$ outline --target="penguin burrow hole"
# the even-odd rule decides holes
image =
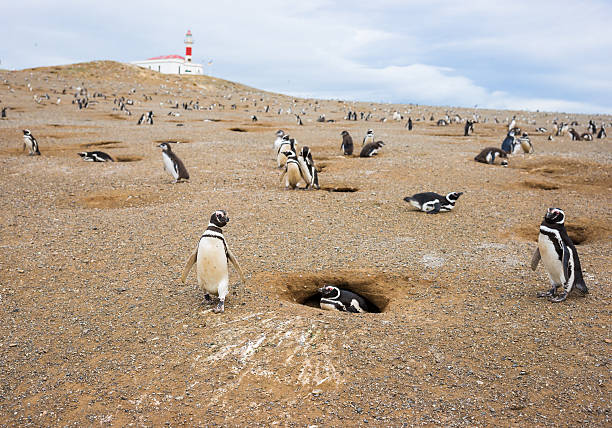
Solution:
[[[330,187],[321,187],[321,190],[324,190],[330,192],[353,193],[358,191],[358,188],[354,187],[346,186],[340,186],[334,187],[328,186]]]
[[[574,244],[577,246],[597,241],[601,239],[609,239],[612,232],[612,228],[604,222],[592,219],[582,218],[570,218],[565,224],[568,235]],[[539,233],[539,225],[532,223],[524,223],[519,225],[515,229],[515,234],[522,238],[533,242],[537,242]]]
[[[143,156],[123,155],[116,155],[118,156],[114,156],[115,161],[118,162],[133,162],[140,161],[145,158],[141,157]]]
[[[267,278],[261,282],[268,285],[272,293],[284,300],[293,304],[302,305],[320,310],[320,303],[321,295],[318,289],[328,285],[352,292],[362,297],[366,302],[370,313],[383,313],[389,310],[390,304],[396,296],[400,296],[404,290],[413,287],[406,278],[391,274],[384,274],[365,272],[326,272],[309,274],[305,273],[287,273]]]
[[[234,128],[230,128],[231,131],[238,132],[249,132],[246,129],[237,127],[232,127]]]
[[[561,187],[557,184],[550,181],[530,179],[528,180],[523,181],[523,185],[528,188],[538,189],[545,190],[555,190],[560,188]]]
[[[104,142],[100,142],[86,143],[80,144],[80,147],[87,148],[94,147],[115,148],[121,148],[123,143],[119,141],[102,141]]]

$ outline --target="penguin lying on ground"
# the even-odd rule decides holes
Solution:
[[[210,294],[219,296],[219,302],[213,312],[218,313],[224,312],[224,302],[229,290],[229,272],[227,260],[231,261],[239,275],[241,282],[245,284],[243,273],[236,259],[227,245],[221,229],[229,222],[229,217],[225,210],[217,210],[211,216],[210,221],[206,230],[199,240],[198,246],[186,262],[181,279],[184,284],[189,271],[195,262],[198,285],[203,286],[206,292],[205,299],[208,304],[212,302]]]
[[[189,174],[185,167],[183,163],[173,151],[171,150],[170,143],[162,143],[157,146],[162,148],[162,156],[165,168],[173,177],[175,179],[174,184],[181,180],[189,180]]]
[[[84,161],[97,162],[114,162],[113,158],[105,152],[99,151],[91,151],[87,152],[79,152],[78,155],[81,156]]]
[[[371,312],[365,299],[357,294],[331,285],[327,285],[319,289],[321,295],[320,304],[320,308],[326,310],[334,310],[355,313]]]
[[[494,164],[495,162],[496,155],[503,159],[501,161],[501,165],[507,167],[508,165],[508,156],[506,152],[497,148],[493,147],[487,147],[480,152],[474,159],[478,162],[489,164]]]
[[[378,142],[369,143],[365,145],[362,149],[360,153],[360,157],[371,157],[377,154],[378,152],[385,144],[383,141],[376,141]]]
[[[429,214],[433,214],[441,212],[451,211],[454,207],[456,202],[463,193],[464,192],[453,192],[449,193],[445,196],[443,196],[433,192],[427,192],[423,193],[419,193],[403,199],[408,202],[413,206],[420,210]]]
[[[352,138],[348,132],[348,131],[345,130],[341,132],[342,138],[341,150],[342,150],[344,155],[349,156],[353,155],[354,146]]]
[[[550,290],[536,294],[539,297],[547,297],[552,302],[563,302],[575,286],[583,294],[587,294],[588,290],[584,280],[577,251],[564,226],[565,215],[562,209],[556,208],[549,208],[540,227],[540,231],[538,239],[538,246],[532,259],[531,266],[532,270],[536,270],[538,264],[541,259],[553,286]],[[556,295],[558,287],[563,287],[561,294]]]
[[[29,156],[41,155],[39,148],[38,143],[35,137],[31,133],[29,129],[23,129],[23,141],[24,143],[23,148],[24,151],[26,147],[29,149]]]

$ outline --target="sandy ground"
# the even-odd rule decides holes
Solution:
[[[535,133],[536,125],[551,128],[552,120],[577,121],[583,133],[588,119],[610,123],[610,117],[482,110],[473,136],[463,137],[463,123],[440,128],[428,119],[457,114],[470,118],[473,110],[294,99],[212,78],[165,76],[110,61],[12,72],[0,71],[0,108],[8,106],[8,118],[0,120],[1,245],[0,270],[0,426],[158,426],[162,425],[227,426],[397,426],[408,425],[483,426],[611,426],[611,223],[612,153],[609,139],[581,142]],[[542,265],[535,273],[528,269],[541,219],[551,205],[563,208],[579,253],[590,294],[555,305],[534,296],[549,286]],[[185,286],[179,276],[215,208],[227,209],[231,220],[225,230],[226,240],[247,274],[246,284],[239,283],[235,271],[224,315],[212,314],[192,271]],[[277,129],[283,129],[312,150],[323,188],[347,188],[353,192],[283,190],[271,146]],[[484,146],[499,146],[512,115],[533,140],[536,153],[511,157],[509,168],[474,163],[473,158]],[[340,284],[363,294],[383,312],[359,315],[327,312],[314,307],[316,289],[325,283]],[[464,191],[453,212],[431,216],[414,210],[402,198],[420,191]],[[387,144],[376,159],[340,157],[341,130],[349,130],[358,148],[368,127]],[[190,182],[175,184],[163,168],[158,141],[180,141],[173,147],[191,174]],[[84,163],[76,153],[98,148],[122,162]],[[34,158],[21,151],[24,127],[37,137],[42,155]],[[87,88],[91,104],[81,111],[72,102],[77,87]],[[132,117],[113,110],[115,97],[132,98]],[[373,113],[369,122],[343,120],[348,109]],[[413,132],[391,119],[394,110],[415,119]],[[202,110],[171,109],[170,104],[199,100]],[[136,125],[140,113],[155,111],[155,125]],[[336,122],[315,122],[321,112]],[[299,112],[305,126],[298,126],[293,113]]]

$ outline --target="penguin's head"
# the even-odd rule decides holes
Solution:
[[[509,131],[507,135],[510,137],[514,137],[515,135],[515,133],[513,129]]]
[[[547,212],[545,216],[545,220],[547,223],[554,224],[564,224],[565,216],[564,212],[562,209],[558,208],[548,208]]]
[[[344,136],[349,135],[349,133],[345,130],[343,131],[342,131],[341,135]]]
[[[225,210],[216,210],[211,216],[210,223],[211,223],[219,227],[223,227],[224,226],[228,223],[230,219]]]
[[[373,135],[374,131],[372,129],[368,129],[367,134],[368,135]]]
[[[289,142],[290,136],[288,134],[284,134],[282,137],[282,140],[288,142]]]
[[[171,151],[171,149],[169,143],[164,142],[164,143],[159,144],[157,147],[161,148],[164,151]]]
[[[448,194],[447,194],[446,198],[451,202],[456,202],[463,193],[464,192],[452,192]]]
[[[279,137],[283,137],[285,134],[283,130],[279,130],[276,132],[276,136]]]
[[[24,129],[23,132],[23,134],[27,136],[31,135],[31,134],[30,130],[26,129]]]
[[[382,141],[377,141],[375,144],[377,148],[380,148],[386,144]]]
[[[296,156],[295,152],[291,151],[283,151],[282,153],[288,158],[292,158],[296,157]]]
[[[318,290],[322,297],[326,298],[337,299],[340,295],[340,291],[337,287],[330,285],[325,285]]]

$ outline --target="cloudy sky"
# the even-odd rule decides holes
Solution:
[[[194,62],[212,63],[206,73],[262,89],[299,96],[385,102],[594,113],[612,113],[612,0],[565,1],[481,0],[466,1],[353,0],[347,1],[308,0],[304,1],[265,0],[257,1],[154,0],[142,1],[21,0],[4,2],[0,19],[0,68],[15,69],[106,59],[127,62],[167,54],[184,54],[183,37],[188,28],[194,35]]]

